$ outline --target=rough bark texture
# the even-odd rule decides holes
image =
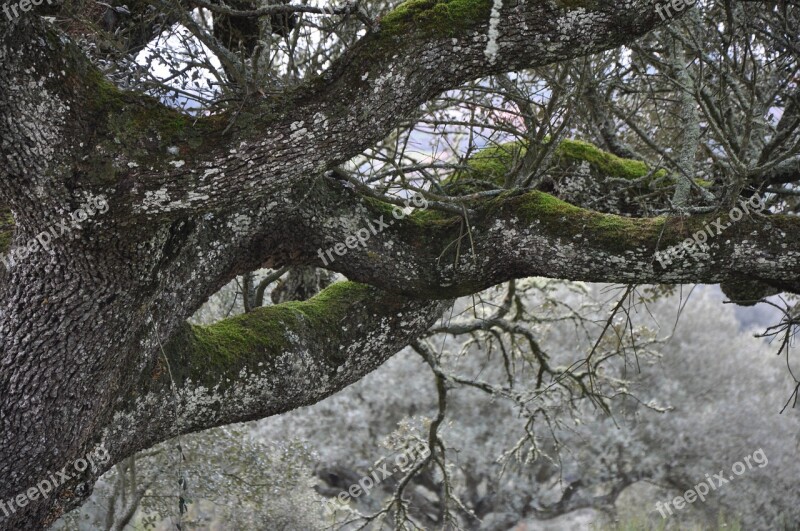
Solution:
[[[718,282],[746,277],[791,290],[800,270],[798,220],[774,217],[745,220],[712,243],[709,255],[664,268],[653,263],[653,251],[682,240],[703,217],[684,224],[677,220],[622,218],[579,209],[538,191],[471,203],[475,254],[463,250],[457,260],[450,244],[465,233],[459,219],[442,215],[412,216],[395,221],[388,205],[362,198],[323,172],[363,151],[429,98],[464,81],[490,74],[555,62],[619,45],[661,24],[651,0],[577,2],[504,0],[491,23],[492,1],[454,0],[440,3],[411,1],[382,19],[380,32],[368,34],[323,75],[299,88],[258,101],[243,114],[191,120],[149,98],[121,92],[104,80],[72,43],[32,14],[0,25],[0,251],[19,248],[82,206],[107,202],[106,210],[0,273],[0,501],[9,500],[103,443],[113,457],[103,468],[69,480],[48,498],[17,507],[8,519],[0,512],[0,530],[43,527],[87,498],[98,474],[132,453],[179,434],[275,414],[319,400],[361,378],[415,338],[439,316],[450,298],[475,292],[507,279],[533,275],[608,282]],[[189,327],[185,321],[208,297],[236,275],[264,266],[321,265],[316,248],[329,248],[380,216],[393,224],[329,266],[361,284],[334,285],[312,301],[274,306],[206,328]]]

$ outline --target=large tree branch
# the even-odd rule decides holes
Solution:
[[[369,34],[336,61],[325,74],[283,94],[247,103],[246,110],[235,117],[223,116],[190,120],[148,98],[121,94],[95,74],[82,79],[93,94],[70,103],[99,117],[96,137],[85,161],[87,167],[105,169],[103,175],[87,175],[77,181],[78,190],[118,197],[114,210],[151,217],[167,213],[207,211],[261,200],[299,174],[317,173],[354,156],[386,134],[398,121],[432,96],[466,81],[490,74],[552,63],[614,47],[645,33],[663,22],[654,10],[654,0],[639,0],[622,4],[606,1],[584,3],[532,0],[452,0],[440,2],[406,2],[382,19],[380,31]]]
[[[144,371],[132,394],[120,398],[113,421],[104,436],[113,442],[113,461],[174,436],[230,423],[263,418],[317,402],[362,378],[426,330],[450,303],[414,300],[386,293],[364,285],[342,282],[333,285],[311,300],[270,306],[205,327],[186,325],[165,344],[162,351]]]
[[[743,280],[757,280],[785,291],[799,291],[796,280],[800,274],[800,221],[792,215],[744,216],[739,222],[731,222],[726,212],[686,217],[629,218],[578,208],[543,192],[510,192],[493,199],[477,200],[467,205],[472,213],[468,227],[459,216],[427,212],[396,220],[389,205],[364,197],[354,209],[357,193],[328,178],[318,183],[319,196],[306,198],[309,206],[319,217],[306,226],[302,252],[297,259],[346,274],[349,278],[404,295],[429,299],[468,295],[510,279],[534,276],[596,282],[645,283],[714,283]],[[693,252],[662,266],[654,253],[678,245],[706,227],[714,233],[705,252]],[[363,228],[369,233],[365,244],[347,248],[341,258],[334,249]],[[716,220],[731,226],[717,236]]]

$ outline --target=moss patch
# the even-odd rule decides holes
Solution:
[[[391,218],[393,210],[394,205],[387,203],[371,197],[363,196],[362,200],[365,206],[369,209],[377,212],[375,213],[382,214],[385,218],[387,217]]]
[[[501,187],[505,182],[506,175],[521,158],[525,155],[526,151],[525,147],[519,142],[512,142],[504,144],[488,147],[481,150],[471,157],[467,164],[473,172],[479,175],[481,180],[489,181]]]
[[[602,150],[592,143],[576,140],[563,140],[556,150],[557,155],[571,159],[588,162],[594,166],[603,174],[612,177],[631,179],[636,179],[646,176],[650,170],[643,161],[622,158]],[[666,175],[666,170],[658,170],[653,177],[662,177]]]
[[[510,142],[482,148],[467,160],[468,170],[456,172],[443,183],[451,193],[469,193],[479,191],[474,183],[469,183],[469,179],[491,183],[496,188],[504,186],[506,175],[526,153],[526,147],[520,142]],[[622,158],[607,152],[588,142],[565,139],[556,148],[556,156],[562,159],[589,162],[601,175],[634,180],[645,176],[651,171],[643,161]],[[653,178],[662,178],[668,173],[662,169],[654,173]]]
[[[442,185],[449,194],[456,195],[464,195],[481,191],[485,189],[491,189],[502,188],[505,184],[506,175],[518,160],[525,155],[526,150],[522,142],[509,142],[483,148],[472,155],[465,163],[469,169],[457,171],[452,175],[443,181]],[[491,186],[482,186],[481,183],[486,183]]]
[[[515,214],[528,223],[538,222],[544,224],[550,234],[563,237],[573,237],[579,234],[594,244],[610,250],[628,248],[633,244],[649,244],[656,241],[659,234],[663,229],[666,218],[662,216],[651,218],[633,218],[601,213],[577,207],[544,192],[535,191],[506,200]]]
[[[589,244],[612,252],[628,250],[637,245],[645,246],[654,252],[657,241],[660,249],[679,244],[696,232],[704,230],[705,225],[716,219],[717,214],[711,214],[686,218],[660,216],[651,218],[634,218],[602,213],[577,207],[544,192],[535,191],[515,196],[510,192],[490,202],[490,209],[485,210],[483,214],[494,215],[517,216],[528,224],[540,223],[544,225],[548,233],[557,237],[572,238],[580,234]],[[743,223],[738,225],[741,231],[751,230]],[[777,216],[771,219],[776,225],[780,220]]]
[[[92,129],[99,149],[87,152],[88,159],[78,164],[77,171],[92,182],[100,184],[113,184],[117,182],[119,173],[129,170],[114,165],[120,150],[143,167],[162,166],[169,168],[168,161],[184,158],[200,157],[216,147],[210,139],[219,138],[227,123],[223,116],[193,117],[163,105],[155,98],[121,90],[106,79],[97,70],[87,70],[83,75],[82,85],[88,101],[87,111],[92,117],[91,122],[97,126]],[[178,154],[169,154],[167,149],[173,146],[178,149]]]
[[[15,228],[15,221],[9,209],[0,206],[0,253],[5,253],[10,248]]]
[[[408,0],[380,19],[381,31],[389,35],[401,35],[410,30],[417,30],[427,33],[451,36],[488,19],[492,4],[490,0]]]
[[[253,372],[263,363],[262,370],[269,370],[274,359],[285,352],[290,345],[287,335],[293,331],[300,335],[307,335],[312,331],[320,350],[335,342],[342,333],[341,324],[353,304],[365,299],[370,291],[368,286],[351,282],[340,282],[331,286],[312,299],[302,302],[290,302],[256,309],[252,312],[224,320],[209,326],[186,325],[167,345],[166,350],[170,354],[172,374],[180,381],[189,378],[210,388],[218,384],[224,388],[228,379],[234,381],[238,373],[245,368]]]
[[[416,208],[403,219],[412,223],[416,229],[428,227],[433,228],[452,224],[458,217],[453,214],[432,210],[424,210]],[[376,215],[383,215],[385,220],[395,220],[394,213],[395,205],[383,202],[374,198],[368,197],[363,197],[362,200],[365,206],[371,210]],[[394,228],[396,230],[402,230],[402,225]]]
[[[410,214],[407,219],[419,227],[439,227],[450,226],[454,224],[458,224],[460,219],[457,215],[451,213],[434,210],[416,210]]]

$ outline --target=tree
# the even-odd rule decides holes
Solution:
[[[0,434],[0,501],[15,501],[2,529],[46,525],[87,498],[99,473],[136,452],[181,434],[277,414],[321,400],[365,376],[426,331],[455,298],[524,276],[627,283],[723,282],[732,298],[744,302],[778,291],[796,292],[798,236],[793,184],[797,176],[796,50],[791,44],[798,11],[790,4],[774,3],[759,17],[747,17],[743,7],[722,3],[693,15],[661,45],[648,32],[664,24],[650,0],[627,2],[412,0],[397,6],[347,4],[333,10],[279,3],[247,9],[177,1],[98,7],[80,2],[41,8],[47,20],[30,11],[0,20],[0,123],[2,250],[8,251],[0,283]],[[395,169],[385,185],[358,179],[359,170],[372,169],[405,121],[436,96],[492,74],[523,110],[526,142],[462,160],[434,179],[426,172],[438,164]],[[266,267],[323,266],[355,281],[335,284],[313,299],[260,308],[207,327],[190,326],[185,319],[232,277]],[[656,264],[654,253],[704,229],[717,215],[759,192],[770,193],[770,215],[743,218],[689,259]],[[546,107],[548,121],[499,74],[537,67],[556,83],[549,100],[561,106],[559,80],[572,107],[592,111],[572,124]],[[111,455],[110,463],[59,482],[48,497],[21,494],[41,480],[86,456],[101,442]],[[602,182],[599,197],[616,196],[624,208],[585,204],[564,175],[582,183],[591,174]],[[565,61],[625,45],[635,46],[634,62],[570,62]],[[151,64],[161,61],[182,86],[155,86],[136,59],[141,52]],[[182,50],[152,54],[148,46],[165,27],[179,40],[197,39]],[[428,210],[410,216],[397,189],[423,194]],[[564,142],[564,133],[587,131],[616,156],[583,143]],[[585,83],[598,66],[615,74],[621,84],[595,87]],[[301,12],[337,20],[333,24],[285,23]],[[212,94],[198,90],[194,68],[207,68]],[[230,24],[228,33],[208,22],[256,17],[258,24]],[[698,38],[713,20],[727,21],[707,42]],[[352,237],[367,221],[372,233],[362,246]],[[691,133],[669,149],[676,128]],[[635,108],[654,120],[645,127],[638,123]],[[184,113],[163,101],[177,102],[196,106]],[[622,135],[613,136],[615,119],[626,125]],[[657,108],[661,92],[677,97]],[[659,72],[658,83],[649,85],[650,66]],[[671,116],[663,131],[657,125],[662,115]],[[788,312],[784,326],[790,332],[795,322]],[[592,104],[575,106],[578,95]]]
[[[167,516],[171,524],[189,528],[206,527],[213,523],[236,529],[257,529],[267,527],[283,530],[323,528],[324,524],[322,507],[324,499],[313,491],[312,456],[302,444],[283,441],[275,446],[257,443],[242,427],[225,427],[211,430],[162,444],[118,464],[96,484],[92,497],[79,509],[68,514],[52,528],[75,530],[153,528]]]

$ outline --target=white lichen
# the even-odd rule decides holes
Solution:
[[[502,0],[494,0],[490,16],[488,34],[488,41],[484,53],[492,65],[496,62],[499,49],[498,40],[499,35],[500,13],[502,6]]]
[[[237,236],[243,236],[247,234],[250,228],[251,224],[251,218],[242,214],[238,214],[230,220],[227,225]]]
[[[152,208],[159,208],[163,206],[163,204],[170,201],[169,192],[163,188],[155,191],[146,191],[144,200],[142,206],[142,210],[148,210]]]

